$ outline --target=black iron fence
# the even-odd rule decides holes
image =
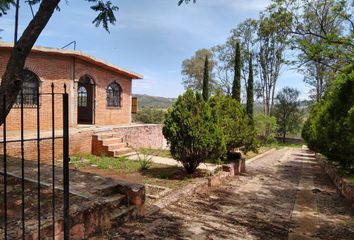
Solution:
[[[40,239],[52,237],[54,240],[59,231],[56,227],[60,222],[64,225],[57,228],[63,229],[62,235],[65,239],[69,239],[70,226],[69,219],[69,109],[68,96],[65,83],[63,93],[55,93],[55,87],[52,83],[50,93],[36,93],[37,100],[36,109],[36,119],[25,119],[25,112],[26,111],[25,104],[26,94],[21,90],[20,95],[20,103],[18,107],[20,112],[20,137],[16,140],[8,140],[8,122],[6,118],[6,112],[4,108],[3,113],[4,121],[3,126],[3,138],[2,142],[3,148],[3,164],[2,168],[3,182],[3,190],[2,229],[3,239],[12,239],[10,229],[15,227],[19,229],[11,230],[17,232],[16,238],[22,239],[26,239],[29,233],[36,231],[36,236]],[[49,190],[51,206],[51,210],[41,208],[48,199],[42,200],[43,191],[41,194],[43,186],[41,182],[41,140],[51,141],[51,164],[51,187],[46,186],[47,196]],[[21,144],[21,153],[18,159],[18,167],[21,174],[17,176],[18,190],[18,197],[19,209],[10,209],[9,206],[14,201],[8,193],[10,186],[13,190],[14,186],[9,185],[9,181],[14,181],[13,176],[9,171],[8,164],[12,157],[7,155],[10,143],[17,142]],[[36,179],[29,184],[24,183],[29,180],[25,178],[26,169],[25,160],[25,142],[29,141],[36,142],[36,148],[29,151],[36,151]],[[62,153],[62,185],[62,199],[58,200],[56,181],[56,158],[55,152],[58,151],[56,141],[62,138]],[[41,137],[41,111],[46,111],[45,118],[51,116],[51,121],[48,119],[51,125],[50,136]],[[25,121],[36,121],[36,137],[28,139],[25,138]],[[62,114],[62,134],[58,134],[56,127],[56,114]],[[44,99],[43,96],[46,96],[46,101],[51,101],[51,109],[41,109],[41,104],[39,104],[39,99]],[[13,212],[15,210],[18,217],[18,224],[9,223],[9,211]],[[52,228],[48,237],[48,230],[43,234],[43,215],[45,214],[46,228],[48,229],[48,223]],[[26,197],[36,198],[36,202],[31,199],[31,204],[37,206],[26,208]],[[62,98],[62,113],[57,111],[58,98]],[[32,218],[30,222],[32,228],[28,229],[26,218],[30,218],[28,216]],[[3,106],[6,106],[7,97],[2,95]],[[61,209],[62,213],[58,214],[57,209]],[[36,225],[34,230],[32,225]],[[47,211],[51,211],[50,215]]]

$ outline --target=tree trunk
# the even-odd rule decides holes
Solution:
[[[18,94],[21,89],[23,77],[23,68],[24,68],[26,59],[39,36],[47,24],[58,4],[61,0],[45,0],[41,2],[41,3],[38,11],[23,33],[21,37],[15,45],[13,49],[10,57],[8,61],[6,69],[2,77],[0,88],[0,94],[1,98],[0,105],[0,124],[4,123],[4,118],[3,113],[5,109],[6,117],[16,100]],[[2,100],[5,93],[6,95],[6,106],[3,106],[3,102]]]

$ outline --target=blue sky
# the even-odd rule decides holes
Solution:
[[[89,4],[82,0],[69,0],[67,4],[62,0],[61,11],[55,12],[51,20],[38,40],[36,45],[60,48],[73,40],[77,40],[77,49],[122,67],[144,75],[144,80],[135,81],[133,85],[133,92],[137,93],[168,97],[176,97],[184,91],[182,84],[181,65],[183,60],[192,56],[197,49],[208,48],[224,42],[228,36],[231,29],[235,27],[246,18],[257,18],[260,10],[264,9],[270,0],[200,0],[195,4],[190,4],[177,7],[177,0],[120,0],[116,2],[120,9],[117,14],[117,22],[115,26],[111,26],[111,33],[109,34],[101,28],[97,28],[91,23],[95,16],[94,12],[89,9]],[[277,89],[287,86],[297,87],[302,93],[300,98],[307,98],[308,90],[302,81],[302,76],[284,67]],[[0,28],[5,30],[0,33],[3,41],[13,41],[14,8],[6,16],[0,18]],[[20,19],[20,32],[22,32],[32,17],[29,7],[21,0]]]

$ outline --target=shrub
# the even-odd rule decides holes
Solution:
[[[252,150],[256,150],[256,132],[252,123],[252,121],[246,112],[238,101],[228,96],[225,96],[221,94],[217,94],[211,98],[210,97],[209,103],[215,115],[220,116],[219,126],[222,130],[225,140],[226,146],[228,153],[237,148],[242,147],[245,152]]]
[[[142,151],[141,153],[137,152],[137,155],[140,168],[138,168],[142,171],[148,170],[152,165],[153,163],[152,158],[153,158],[148,152]]]
[[[266,144],[274,142],[277,130],[277,125],[276,118],[272,116],[268,116],[264,114],[259,113],[254,116],[254,123],[257,134],[263,144]]]
[[[226,149],[224,137],[222,131],[219,126],[219,117],[213,113],[210,107],[203,99],[202,95],[191,90],[187,90],[183,95],[179,96],[176,102],[168,111],[166,115],[163,130],[164,135],[170,145],[171,153],[174,158],[182,163],[184,167],[189,174],[192,174],[201,162],[208,161],[220,158],[224,154]]]
[[[143,108],[136,113],[134,117],[134,122],[137,122],[151,124],[159,124],[163,123],[164,120],[165,110],[160,109],[148,108]]]
[[[328,90],[326,94],[326,99],[312,108],[310,115],[305,124],[302,132],[302,136],[308,144],[309,148],[323,154],[333,161],[335,161],[347,168],[353,167],[354,159],[354,65],[353,64],[335,79],[332,86]]]

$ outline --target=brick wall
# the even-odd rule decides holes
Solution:
[[[146,124],[144,125],[136,125],[117,127],[112,129],[112,131],[118,132],[131,147],[136,148],[146,147],[147,148],[166,148],[167,144],[162,132],[162,125],[156,124]],[[88,154],[92,153],[92,136],[96,133],[97,129],[87,130],[75,130],[75,129],[70,132],[69,142],[70,140],[70,155],[77,154]],[[40,146],[41,148],[41,162],[46,163],[51,162],[52,156],[52,139],[41,140]],[[29,141],[24,143],[25,155],[25,159],[30,160],[37,160],[37,142],[35,141]],[[21,158],[21,146],[20,142],[12,142],[7,144],[7,154],[12,157]],[[62,159],[62,139],[55,139],[55,156],[56,160],[61,161]],[[0,155],[3,151],[3,145],[0,143]]]
[[[27,69],[35,73],[40,78],[40,93],[47,93],[51,92],[51,84],[54,83],[55,87],[55,92],[62,93],[64,83],[66,83],[69,95],[69,109],[70,127],[77,127],[77,96],[78,82],[81,77],[86,74],[92,77],[95,83],[95,115],[94,113],[95,124],[104,125],[129,124],[131,121],[131,93],[132,79],[105,69],[94,64],[67,56],[63,56],[44,53],[31,53],[27,59],[25,65]],[[106,105],[106,87],[115,80],[122,87],[122,100],[120,108],[108,108]],[[40,101],[41,130],[51,129],[51,96],[41,96]],[[8,126],[8,130],[16,130],[20,129],[20,108],[13,108],[10,112],[7,118]],[[35,108],[25,108],[25,119],[24,126],[26,130],[36,130],[36,119],[37,113]],[[62,127],[62,97],[57,95],[55,105],[55,120],[57,129]],[[10,53],[7,49],[0,50],[0,77],[4,73]]]

